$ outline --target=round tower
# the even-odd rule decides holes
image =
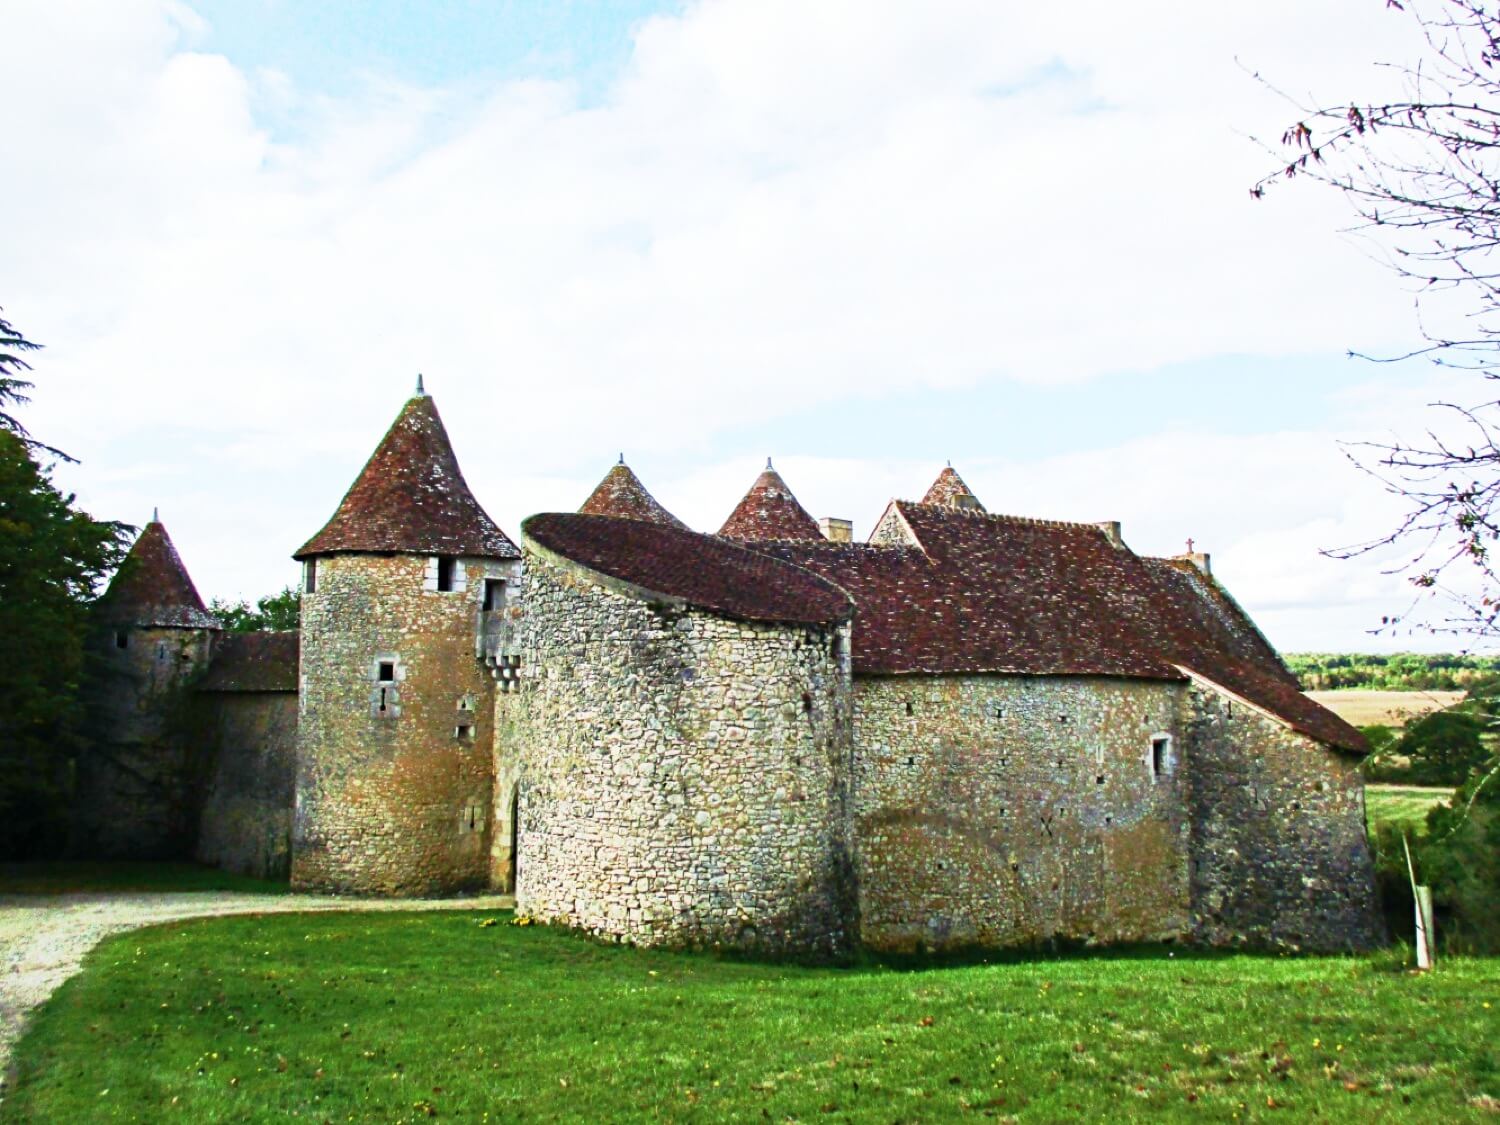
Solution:
[[[200,768],[182,728],[182,688],[207,667],[220,622],[207,611],[164,525],[154,513],[94,610],[93,658],[88,704],[90,746],[79,762],[77,807],[80,850],[89,855],[119,858],[184,858],[191,853]]]
[[[494,624],[507,613],[520,572],[520,552],[475,500],[461,473],[437,408],[418,383],[418,393],[407,402],[327,525],[293,556],[303,563],[297,773],[291,878],[294,887],[361,893],[408,894],[442,893],[486,884],[492,801],[492,680],[485,664]]]

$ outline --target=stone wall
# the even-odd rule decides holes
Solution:
[[[200,862],[231,871],[261,878],[284,880],[289,876],[292,812],[296,774],[297,695],[291,692],[216,692],[201,694],[195,705],[201,716],[198,724],[212,762],[203,797],[195,858]]]
[[[1333,751],[1202,683],[1194,683],[1187,704],[1192,751],[1189,762],[1193,838],[1192,905],[1197,936],[1212,944],[1246,943],[1326,950],[1369,948],[1383,936],[1375,899],[1373,862],[1366,835],[1362,782],[1356,757]]]
[[[207,759],[195,751],[195,743],[181,736],[188,696],[184,689],[208,664],[212,632],[183,628],[119,626],[102,630],[91,638],[97,669],[86,700],[91,744],[80,757],[76,793],[77,852],[94,858],[175,859],[190,855],[197,822],[197,801]]]
[[[516,564],[462,559],[460,589],[434,590],[429,560],[423,556],[350,554],[318,557],[316,592],[303,594],[297,779],[291,880],[295,887],[374,894],[430,894],[481,886],[487,884],[492,782],[491,765],[492,681],[475,647],[486,577],[513,574]]]
[[[1189,841],[1178,715],[1184,689],[1178,684],[1087,677],[903,676],[856,678],[854,714],[857,844],[862,940],[874,948],[904,951],[973,945],[1016,945],[1056,938],[1089,942],[1156,940],[1185,936],[1190,928],[1187,867]],[[1153,739],[1171,738],[1159,772],[1153,761]]]
[[[843,954],[854,940],[856,903],[848,831],[850,768],[847,624],[816,627],[737,622],[649,595],[527,547],[520,692],[497,695],[498,865],[509,863],[510,778],[518,796],[517,909],[524,914],[643,944],[723,945],[781,953]],[[501,868],[494,881],[504,886],[509,873]]]

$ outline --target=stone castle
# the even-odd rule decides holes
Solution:
[[[576,514],[539,514],[523,522],[519,547],[489,517],[467,487],[433,400],[418,387],[325,527],[294,553],[303,566],[301,633],[225,634],[205,608],[160,521],[148,524],[98,609],[97,749],[79,767],[81,846],[102,855],[186,856],[310,889],[385,896],[506,889],[526,915],[641,944],[708,945],[837,957],[858,945],[891,950],[1013,945],[1056,939],[1092,943],[1175,940],[1331,949],[1368,946],[1379,937],[1358,762],[1366,747],[1357,731],[1309,699],[1200,553],[1165,559],[1136,556],[1113,525],[990,515],[950,466],[919,502],[891,501],[868,542],[854,542],[848,521],[811,519],[770,464],[716,535],[694,533],[655,501],[621,459]]]

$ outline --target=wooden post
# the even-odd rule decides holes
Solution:
[[[1429,971],[1434,965],[1434,935],[1432,893],[1430,887],[1417,885],[1414,867],[1407,837],[1403,831],[1402,839],[1414,901],[1416,940],[1416,966],[1419,971]]]
[[[1416,935],[1416,960],[1418,970],[1430,970],[1434,965],[1433,949],[1434,945],[1433,910],[1432,889],[1427,886],[1417,886],[1415,891]]]

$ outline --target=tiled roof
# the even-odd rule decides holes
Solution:
[[[898,501],[893,504],[916,536],[915,546],[791,543],[757,545],[756,549],[809,568],[849,591],[856,603],[853,636],[854,670],[867,674],[1008,673],[1042,675],[1104,675],[1180,681],[1185,668],[1277,716],[1301,732],[1343,749],[1362,751],[1366,745],[1357,731],[1303,695],[1270,646],[1211,578],[1190,576],[1179,563],[1141,558],[1119,546],[1098,526],[987,515],[976,511]]]
[[[294,631],[278,632],[226,633],[218,639],[208,671],[197,686],[199,691],[218,692],[297,692],[298,686],[300,633]]]
[[[982,512],[985,510],[973,492],[950,465],[942,470],[924,497],[922,503],[932,505],[971,508]]]
[[[558,513],[532,516],[521,525],[524,538],[532,544],[599,573],[653,593],[677,599],[724,616],[745,620],[816,624],[847,620],[854,609],[846,592],[803,569],[715,537],[633,519]]]
[[[465,482],[433,399],[420,393],[408,401],[326,526],[294,554],[298,558],[341,552],[387,552],[515,559],[520,552],[477,502]]]
[[[685,529],[685,525],[656,501],[623,460],[612,468],[581,507],[579,513],[632,519]]]
[[[114,624],[191,628],[220,629],[220,622],[208,612],[163,524],[154,518],[145,528],[130,550],[98,606],[101,619]]]
[[[745,541],[815,540],[820,541],[824,539],[818,524],[802,507],[783,480],[768,462],[767,466],[721,528],[718,534],[725,537]]]

